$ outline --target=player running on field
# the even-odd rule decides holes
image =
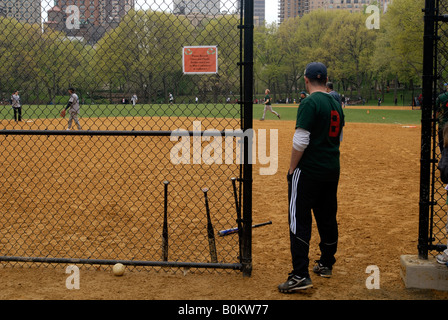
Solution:
[[[266,97],[265,95],[265,100],[264,104],[265,104],[263,115],[264,116],[260,119],[263,120],[265,119],[266,112],[268,109],[271,113],[275,114],[280,120],[280,115],[275,111],[272,108],[271,103],[271,99],[269,94],[271,90],[267,89],[265,91]]]

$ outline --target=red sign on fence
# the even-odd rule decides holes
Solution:
[[[183,68],[183,74],[214,74],[218,72],[218,51],[217,46],[187,46],[183,48],[182,54]]]

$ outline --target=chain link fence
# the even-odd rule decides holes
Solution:
[[[0,260],[10,263],[35,262],[78,262],[84,264],[112,264],[118,261],[131,265],[175,267],[242,269],[241,235],[216,236],[218,230],[232,228],[243,221],[236,216],[244,201],[235,198],[231,178],[237,178],[237,193],[241,197],[243,186],[243,163],[239,160],[245,150],[238,147],[238,133],[244,129],[243,42],[243,23],[244,8],[240,1],[184,0],[96,0],[16,1],[0,0],[0,195]],[[212,259],[207,230],[207,213],[214,229],[217,260]],[[250,213],[245,211],[247,222],[251,222]],[[250,248],[246,257],[250,262]]]
[[[448,192],[441,180],[437,165],[441,156],[443,123],[440,122],[442,109],[446,106],[438,103],[438,97],[448,90],[448,70],[447,66],[448,56],[448,11],[448,1],[444,0],[426,1],[425,14],[425,32],[423,78],[423,97],[424,107],[422,111],[422,142],[420,216],[419,247],[419,255],[425,258],[429,255],[434,255],[446,249],[448,236],[447,231],[447,200]]]

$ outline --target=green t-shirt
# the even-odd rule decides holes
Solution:
[[[442,128],[447,121],[448,123],[448,92],[446,92],[439,95],[436,100],[436,108],[437,106],[439,113],[440,111],[439,118],[439,124]]]
[[[266,105],[271,105],[271,103],[270,96],[268,95],[265,96]]]
[[[310,141],[298,165],[304,176],[317,180],[338,180],[340,172],[340,153],[339,149],[342,130],[345,123],[343,111],[340,104],[331,96],[327,93],[321,92],[315,92],[302,101],[297,112],[296,128],[300,127],[310,132]]]

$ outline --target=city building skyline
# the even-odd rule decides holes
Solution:
[[[255,26],[260,25],[262,25],[266,19],[266,9],[265,0],[254,0],[254,24]]]
[[[41,23],[41,0],[0,0],[0,16],[5,16],[9,18],[14,18],[21,22],[30,23],[32,24],[37,23]]]
[[[67,36],[85,39],[89,43],[96,43],[104,34],[109,29],[117,27],[122,17],[127,14],[130,10],[134,8],[134,0],[55,0],[52,8],[47,11],[47,21],[44,22],[44,30],[49,28],[55,30],[65,32]],[[79,25],[74,26],[74,20],[71,19],[74,13],[69,6],[75,6],[79,11]]]
[[[215,15],[221,12],[221,6],[220,0],[173,0],[173,13],[176,14],[187,15],[192,14]]]
[[[331,10],[346,10],[352,12],[359,12],[372,3],[378,4],[382,11],[386,11],[387,7],[393,0],[320,0],[279,0],[278,18],[280,23],[289,18],[302,17],[303,15],[318,9]]]

